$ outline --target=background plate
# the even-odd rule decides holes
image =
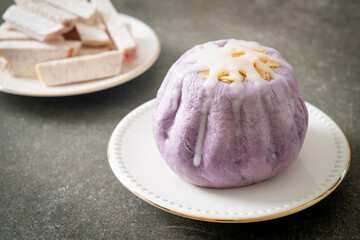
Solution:
[[[131,25],[133,35],[138,45],[138,58],[134,61],[130,63],[124,63],[121,74],[110,78],[99,80],[67,85],[54,87],[47,87],[41,83],[38,79],[16,78],[0,73],[0,91],[21,95],[36,96],[65,96],[81,94],[93,92],[116,86],[126,82],[136,77],[151,67],[158,57],[160,52],[160,43],[154,31],[147,25],[143,22],[135,18],[126,15],[120,14],[126,22],[130,23]]]
[[[336,123],[324,113],[309,103],[306,103],[309,113],[309,126],[303,147],[296,161],[286,170],[272,179],[245,187],[226,189],[213,189],[198,187],[183,180],[170,169],[160,155],[155,144],[152,133],[152,115],[155,101],[153,100],[140,106],[127,115],[118,125],[111,136],[108,148],[108,158],[113,172],[123,185],[140,198],[161,209],[185,217],[201,220],[219,222],[248,222],[266,220],[288,215],[309,207],[327,196],[339,185],[348,170],[350,162],[350,149],[346,138]]]

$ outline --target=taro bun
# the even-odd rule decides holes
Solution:
[[[171,169],[185,180],[193,184],[206,187],[223,188],[244,186],[268,179],[278,174],[289,166],[297,157],[303,143],[308,124],[308,113],[303,99],[292,66],[274,49],[263,46],[258,43],[232,39],[216,41],[198,45],[184,53],[171,67],[158,91],[153,118],[153,132],[155,141],[163,158]]]

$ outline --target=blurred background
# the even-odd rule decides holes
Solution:
[[[161,42],[161,51],[158,61],[144,74],[124,84],[107,90],[79,96],[46,98],[18,96],[0,92],[0,239],[57,239],[61,238],[132,239],[360,239],[360,177],[360,139],[359,135],[360,103],[360,2],[356,0],[337,1],[333,0],[302,1],[260,0],[250,1],[228,0],[221,1],[129,0],[118,1],[114,0],[114,4],[119,12],[142,20],[156,31]],[[316,106],[329,115],[340,127],[348,138],[352,153],[352,162],[347,176],[337,189],[321,202],[301,212],[278,219],[264,222],[244,224],[231,224],[209,223],[182,218],[157,209],[135,196],[119,183],[110,168],[107,159],[107,143],[117,123],[134,108],[155,97],[158,88],[172,63],[177,60],[184,51],[199,43],[225,38],[235,38],[256,41],[278,50],[294,67],[305,100]],[[2,0],[0,4],[0,14],[14,1]]]

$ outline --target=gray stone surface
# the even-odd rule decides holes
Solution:
[[[360,239],[360,165],[359,161],[360,149],[360,82],[360,2],[356,0],[339,1],[331,0],[305,1],[243,1],[231,0],[219,1],[130,0],[114,2],[119,11],[143,20],[155,30],[162,42],[162,51],[158,60],[150,70],[128,83],[105,91],[79,96],[51,98],[24,97],[0,92],[0,239],[84,239],[88,238],[103,239],[115,238],[120,239],[266,239],[270,238],[289,239]],[[275,220],[245,224],[226,224],[202,222],[179,217],[157,209],[136,197],[117,181],[107,162],[107,143],[114,128],[125,115],[140,104],[155,97],[156,92],[169,67],[185,50],[198,43],[223,38],[240,38],[257,41],[277,49],[287,58],[294,67],[305,99],[321,109],[337,122],[349,140],[352,153],[352,162],[348,174],[340,186],[331,194],[319,203],[301,212]],[[8,0],[2,0],[0,4],[1,14],[12,2]]]

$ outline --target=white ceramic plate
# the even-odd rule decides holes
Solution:
[[[151,67],[158,57],[160,52],[160,43],[154,31],[147,25],[143,22],[135,18],[126,15],[120,14],[124,19],[127,22],[131,24],[132,32],[135,39],[138,44],[138,58],[134,61],[130,63],[124,63],[121,74],[117,76],[100,80],[92,81],[55,87],[45,87],[38,79],[16,78],[0,73],[0,91],[21,95],[36,96],[65,96],[81,94],[93,92],[116,86],[126,82],[136,77]]]
[[[168,167],[160,155],[153,139],[152,130],[152,119],[154,99],[142,105],[131,112],[118,124],[111,137],[108,148],[108,156],[111,168],[121,183],[137,196],[149,203],[159,208],[174,214],[194,219],[217,222],[247,222],[267,220],[291,214],[304,209],[318,202],[332,192],[340,183],[348,170],[350,162],[350,149],[346,138],[335,122],[324,113],[309,103],[306,104],[309,111],[309,126],[303,147],[296,161],[287,169],[279,175],[269,180],[245,187],[229,189],[213,189],[198,187],[183,180]]]

